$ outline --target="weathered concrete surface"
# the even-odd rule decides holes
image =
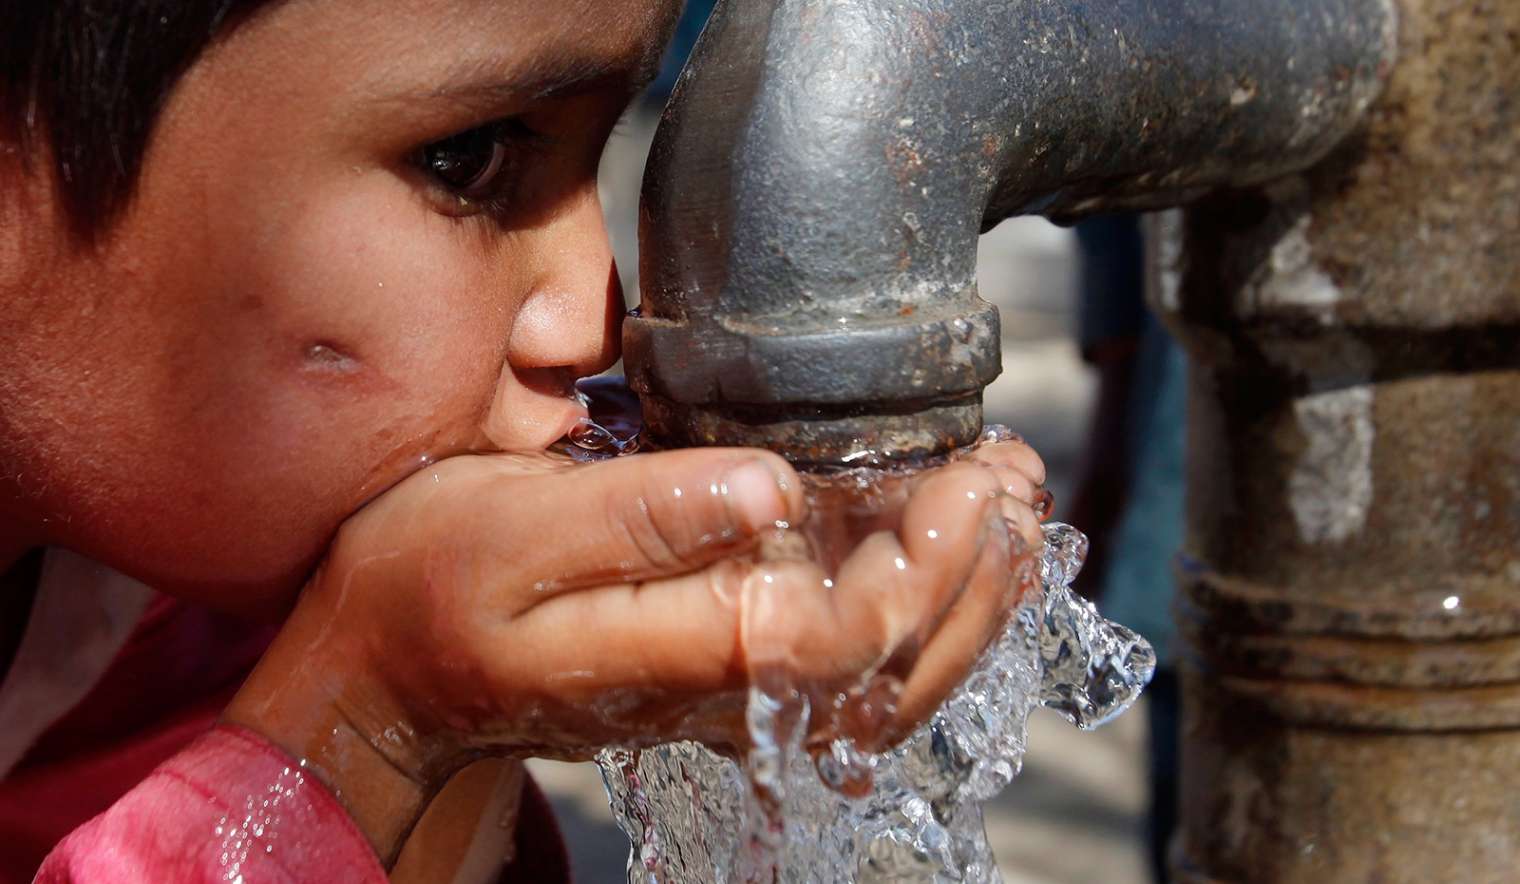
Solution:
[[[1505,0],[1404,0],[1399,25],[1399,59],[1363,133],[1312,172],[1252,192],[1223,195],[1160,222],[1154,301],[1172,317],[1196,361],[1190,432],[1190,523],[1179,613],[1188,642],[1181,881],[1292,882],[1514,881],[1520,868],[1520,98],[1520,4]]]

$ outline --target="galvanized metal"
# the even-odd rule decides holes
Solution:
[[[1179,879],[1186,882],[1511,882],[1520,871],[1520,101],[1520,3],[1407,0],[1400,9],[1400,61],[1362,131],[1319,167],[1261,188],[1214,197],[1166,219],[1158,245],[1156,303],[1171,316],[1195,359],[1190,421],[1189,523],[1180,614],[1186,640],[1183,813]]]
[[[996,318],[974,293],[974,236],[1009,213],[1034,212],[1064,218],[1104,209],[1198,203],[1170,220],[1157,257],[1157,305],[1172,317],[1194,357],[1188,548],[1182,570],[1185,677],[1183,882],[1512,882],[1520,865],[1520,101],[1520,4],[1495,0],[1401,0],[1395,56],[1392,10],[1377,0],[1116,0],[1106,3],[744,0],[723,5],[667,112],[647,176],[642,237],[645,314],[627,326],[628,364],[657,434],[672,444],[766,444],[804,462],[829,463],[869,446],[904,455],[966,441],[980,421],[979,390],[997,371]],[[1387,89],[1358,130],[1366,106],[1386,79]]]
[[[1392,58],[1392,15],[1387,0],[1021,0],[745,0],[720,3],[664,115],[646,173],[641,222],[642,313],[625,326],[629,378],[644,400],[650,433],[670,444],[766,444],[801,462],[829,463],[870,448],[889,458],[922,454],[971,441],[981,422],[980,390],[1000,372],[997,312],[976,295],[975,238],[1010,214],[1039,213],[1063,219],[1102,210],[1173,205],[1223,185],[1247,185],[1306,168],[1346,136],[1377,91]]]

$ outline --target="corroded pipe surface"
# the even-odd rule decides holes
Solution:
[[[1408,0],[1401,7],[1399,65],[1360,134],[1319,167],[1261,188],[1212,198],[1164,221],[1153,297],[1185,339],[1194,361],[1190,410],[1189,520],[1179,613],[1184,636],[1183,833],[1178,879],[1185,882],[1511,882],[1520,871],[1520,102],[1520,4]]]
[[[978,232],[1015,213],[1067,218],[1101,210],[1174,205],[1223,185],[1246,185],[1305,168],[1348,134],[1384,79],[1392,57],[1392,14],[1387,0],[1014,0],[747,0],[720,3],[665,113],[646,172],[641,217],[642,312],[624,331],[630,380],[642,397],[650,433],[670,444],[759,444],[803,462],[829,463],[870,448],[890,457],[936,451],[972,441],[981,422],[980,390],[1000,372],[998,315],[975,291],[975,248]]]

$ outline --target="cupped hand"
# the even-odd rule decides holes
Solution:
[[[374,501],[345,525],[271,649],[227,711],[227,720],[256,730],[302,759],[331,786],[387,862],[428,799],[455,769],[486,754],[584,757],[602,746],[695,738],[716,745],[742,745],[744,694],[754,672],[781,668],[813,688],[842,690],[888,665],[903,681],[886,729],[900,735],[927,716],[966,673],[1017,597],[1014,568],[1041,540],[1032,505],[1044,470],[1027,446],[1005,442],[916,480],[897,527],[867,536],[829,577],[808,561],[763,559],[757,547],[783,523],[798,524],[807,516],[801,482],[784,460],[764,451],[702,448],[640,455],[588,465],[570,465],[548,456],[488,455],[453,458],[430,466]]]

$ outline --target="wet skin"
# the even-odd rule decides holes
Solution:
[[[438,2],[286,3],[262,13],[193,66],[167,105],[130,212],[94,246],[72,242],[55,214],[51,183],[0,153],[0,402],[0,554],[42,545],[69,546],[177,596],[229,611],[277,616],[298,605],[227,715],[311,762],[389,864],[430,797],[464,764],[482,756],[584,756],[603,743],[698,737],[727,746],[742,743],[742,693],[757,663],[786,665],[818,690],[851,683],[908,642],[919,650],[899,671],[905,687],[881,733],[901,733],[927,713],[970,666],[1010,605],[1011,559],[1040,538],[1032,507],[1044,469],[1026,445],[1005,442],[918,482],[900,528],[871,536],[844,563],[832,588],[805,563],[756,564],[751,551],[776,520],[804,519],[800,487],[788,464],[764,452],[711,449],[646,455],[576,467],[539,453],[580,416],[567,384],[612,363],[622,306],[594,188],[597,158],[616,117],[654,63],[675,7],[646,0]],[[488,137],[453,142],[457,153],[484,145],[492,186],[464,193],[425,162],[426,146],[507,117]]]
[[[759,562],[746,554],[780,522],[806,519],[799,480],[784,461],[768,453],[718,448],[640,455],[589,466],[571,466],[535,455],[464,456],[443,461],[406,480],[349,521],[273,647],[227,712],[229,718],[270,735],[331,783],[384,858],[394,857],[415,817],[452,773],[482,755],[588,757],[598,746],[695,739],[730,748],[744,745],[743,696],[754,672],[782,669],[823,698],[850,688],[908,645],[916,652],[893,672],[904,683],[893,711],[875,721],[873,736],[890,741],[924,719],[967,672],[1023,589],[1013,575],[1041,541],[1031,502],[1044,470],[1027,446],[1007,443],[982,449],[977,460],[936,470],[917,481],[897,529],[869,535],[843,562],[831,580],[810,562]]]

